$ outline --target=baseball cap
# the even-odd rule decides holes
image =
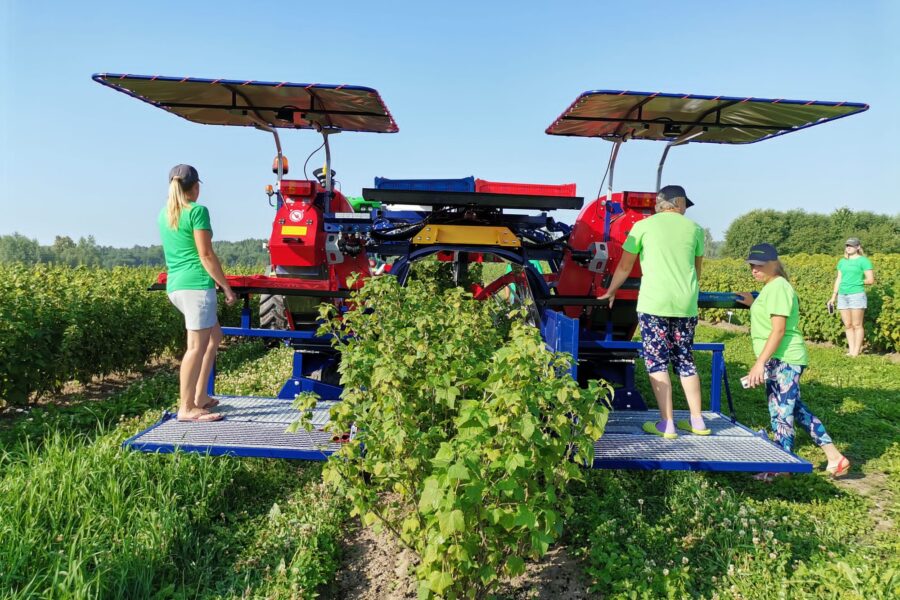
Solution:
[[[657,197],[658,200],[663,200],[673,202],[680,197],[685,198],[686,203],[686,207],[690,207],[695,204],[686,196],[686,193],[683,187],[678,185],[667,185],[659,190]]]
[[[859,247],[861,244],[859,238],[853,237],[846,239],[845,245],[850,246]]]
[[[169,181],[177,177],[180,178],[183,187],[186,188],[192,187],[196,182],[201,182],[197,170],[192,166],[185,164],[179,164],[172,168],[169,173]]]
[[[770,261],[778,260],[778,255],[777,251],[773,245],[765,243],[752,246],[747,257],[746,262],[750,264],[759,265],[764,264]]]

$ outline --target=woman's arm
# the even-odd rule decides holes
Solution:
[[[772,329],[764,347],[748,374],[749,384],[752,388],[765,382],[765,364],[772,356],[778,348],[784,336],[786,328],[786,317],[779,315],[771,315],[771,319]]]
[[[612,308],[614,301],[616,292],[629,276],[633,268],[638,255],[627,251],[623,251],[616,270],[613,276],[609,287],[605,293],[597,299],[607,299],[609,302],[609,307]]]
[[[871,285],[875,283],[874,274],[873,269],[868,270],[864,271],[864,285]]]
[[[838,269],[835,281],[833,287],[833,293],[831,297],[830,303],[833,304],[837,297],[842,278],[842,273]]]
[[[224,274],[221,264],[213,249],[211,244],[212,232],[209,230],[199,230],[195,229],[193,232],[195,243],[197,247],[200,260],[205,269],[224,292],[226,303],[230,305],[235,302],[236,297]]]

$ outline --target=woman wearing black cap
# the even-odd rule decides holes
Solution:
[[[757,360],[745,378],[749,388],[765,383],[768,400],[768,404],[775,441],[789,452],[793,451],[795,423],[807,431],[818,446],[822,448],[828,459],[826,470],[835,477],[846,475],[850,467],[849,461],[837,450],[821,421],[813,415],[800,398],[799,378],[809,362],[804,340],[799,327],[799,298],[789,282],[775,248],[769,244],[758,244],[751,248],[747,259],[753,278],[765,284],[755,300],[750,293],[739,294],[742,302],[750,307],[752,344]],[[756,477],[769,481],[773,474],[763,473]]]
[[[236,299],[211,244],[212,233],[208,208],[196,203],[200,193],[200,180],[196,168],[182,164],[172,168],[169,174],[169,190],[167,203],[157,217],[167,268],[167,292],[171,301],[184,315],[187,332],[187,347],[180,369],[180,392],[177,419],[181,421],[205,422],[221,420],[223,415],[208,411],[218,403],[206,394],[206,383],[214,363],[217,350],[223,336],[217,319],[215,283],[223,290],[227,304],[233,304]]]
[[[872,262],[865,256],[858,238],[850,238],[846,241],[844,257],[837,263],[837,275],[835,280],[833,293],[828,303],[832,311],[836,301],[843,322],[848,343],[848,356],[858,356],[861,352],[864,341],[864,314],[867,307],[867,298],[864,286],[874,284],[874,276]]]

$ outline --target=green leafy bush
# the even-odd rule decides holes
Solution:
[[[790,280],[800,299],[801,329],[808,340],[844,344],[844,327],[838,314],[830,315],[826,309],[826,304],[832,293],[838,258],[831,255],[798,255],[782,257]],[[868,308],[865,314],[866,341],[872,350],[894,352],[900,351],[900,254],[871,255],[877,284],[867,287]],[[760,285],[753,280],[744,261],[736,259],[723,259],[704,262],[700,288],[707,291],[743,291],[760,289]],[[701,317],[714,322],[728,320],[728,311],[721,309],[701,309]],[[730,320],[734,323],[749,325],[749,312],[735,309]]]
[[[79,267],[0,265],[0,403],[24,404],[32,394],[53,391],[69,380],[89,381],[92,376],[139,368],[151,357],[168,350],[182,350],[186,339],[183,318],[171,304],[163,292],[148,292],[147,288],[157,277],[157,269],[151,267],[106,269]],[[223,303],[219,313],[223,322],[237,320],[240,306],[225,307]]]
[[[366,525],[384,526],[422,557],[417,570],[420,597],[485,597],[501,577],[523,573],[526,558],[540,558],[560,535],[563,519],[573,509],[566,483],[583,478],[582,464],[592,459],[593,441],[601,435],[608,414],[603,402],[611,390],[596,381],[583,391],[567,373],[571,357],[548,352],[537,330],[524,324],[521,313],[491,302],[477,302],[461,289],[439,285],[439,278],[419,275],[402,289],[393,277],[371,280],[354,298],[355,308],[340,317],[328,307],[322,310],[328,321],[324,329],[336,335],[342,354],[343,401],[333,409],[330,430],[338,434],[359,428],[353,443],[345,444],[325,466],[325,481],[344,486],[355,511]]]

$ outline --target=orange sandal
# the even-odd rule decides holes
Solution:
[[[843,455],[834,467],[827,466],[825,470],[835,479],[842,477],[848,474],[850,469],[850,461]]]

